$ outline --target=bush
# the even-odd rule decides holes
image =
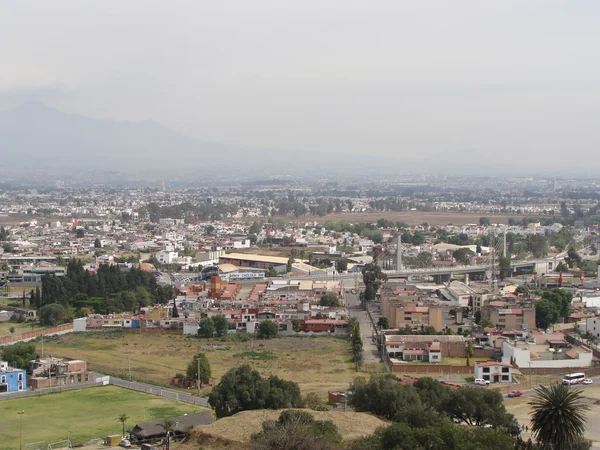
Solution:
[[[258,338],[269,339],[277,337],[279,330],[279,325],[275,322],[271,320],[264,320],[259,323],[258,330]]]

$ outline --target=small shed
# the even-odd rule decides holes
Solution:
[[[202,412],[169,418],[175,424],[172,430],[173,434],[181,436],[186,435],[190,428],[213,423],[215,420],[211,410],[202,411]],[[137,424],[131,431],[131,437],[133,441],[138,441],[160,438],[165,437],[164,420],[161,419]]]

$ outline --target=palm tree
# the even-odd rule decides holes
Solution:
[[[126,421],[130,418],[126,414],[122,414],[116,418],[116,419],[122,423],[122,435],[124,438],[125,434],[125,425]]]
[[[174,429],[176,425],[176,422],[169,419],[164,419],[163,424],[159,425],[165,430],[166,434],[166,450],[170,450],[170,434]]]
[[[549,386],[541,386],[536,390],[537,396],[529,403],[532,407],[532,431],[540,446],[541,450],[554,450],[575,448],[583,442],[585,429],[585,412],[590,408],[584,402],[581,390],[572,389],[567,385],[554,383]]]

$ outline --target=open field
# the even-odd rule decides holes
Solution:
[[[130,353],[131,371],[133,379],[164,385],[178,373],[184,373],[194,354],[200,351],[205,352],[210,362],[215,383],[228,370],[236,366],[247,363],[264,375],[275,375],[299,383],[302,393],[315,392],[325,399],[328,390],[346,389],[356,374],[351,362],[350,343],[346,340],[327,337],[286,337],[265,341],[253,339],[247,342],[235,342],[199,339],[190,336],[172,335],[156,335],[116,332],[87,334],[77,333],[47,338],[44,350],[46,354],[86,360],[90,369],[100,373],[128,377],[127,347]],[[38,352],[42,346],[38,341]]]
[[[122,434],[122,425],[116,418],[122,414],[130,416],[125,428],[130,428],[140,422],[171,417],[201,411],[201,407],[174,401],[155,396],[113,386],[107,386],[47,395],[0,401],[0,449],[19,449],[19,422],[21,418],[15,411],[25,410],[22,420],[24,444],[42,441],[51,442],[66,439],[68,431],[72,432],[71,438],[74,443],[84,443],[93,438],[104,438],[110,434]]]
[[[520,220],[526,217],[545,217],[543,216],[531,216],[504,214],[467,213],[451,212],[438,212],[406,211],[398,212],[385,211],[381,212],[349,213],[335,213],[322,217],[310,215],[303,216],[299,218],[285,217],[274,217],[281,220],[293,222],[317,222],[324,223],[330,221],[342,221],[350,223],[371,223],[383,218],[393,221],[401,221],[411,225],[421,224],[425,222],[431,225],[463,225],[471,223],[479,223],[479,217],[488,217],[492,223],[496,223],[507,224],[510,217]]]
[[[587,423],[586,438],[593,442],[593,449],[600,449],[600,429],[596,426],[600,421],[600,385],[582,386],[587,403],[591,408],[587,413]],[[519,397],[521,398],[510,399],[506,398],[505,403],[507,411],[514,414],[519,424],[524,424],[529,426],[530,420],[531,409],[528,403],[531,401],[532,397]],[[524,433],[525,441],[530,437],[530,433]]]
[[[27,332],[31,332],[32,328],[30,323],[8,322],[0,322],[0,337],[10,336],[10,328],[13,327],[15,328],[15,336]],[[41,327],[38,326],[33,329],[35,330],[41,330]]]
[[[223,418],[194,432],[182,445],[177,447],[178,450],[196,450],[199,444],[206,449],[220,449],[224,448],[235,449],[245,448],[245,444],[251,440],[252,434],[261,431],[263,422],[267,420],[277,420],[283,410],[258,410],[256,411],[244,411],[230,417]],[[373,433],[378,428],[388,423],[372,415],[365,413],[333,411],[321,412],[306,410],[317,420],[332,420],[337,426],[340,433],[346,441],[353,440]]]

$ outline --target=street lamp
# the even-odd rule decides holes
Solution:
[[[20,417],[20,450],[24,449],[23,448],[23,441],[22,426],[22,422],[23,416],[25,412],[24,410],[19,410],[21,411],[17,411],[17,413]]]

